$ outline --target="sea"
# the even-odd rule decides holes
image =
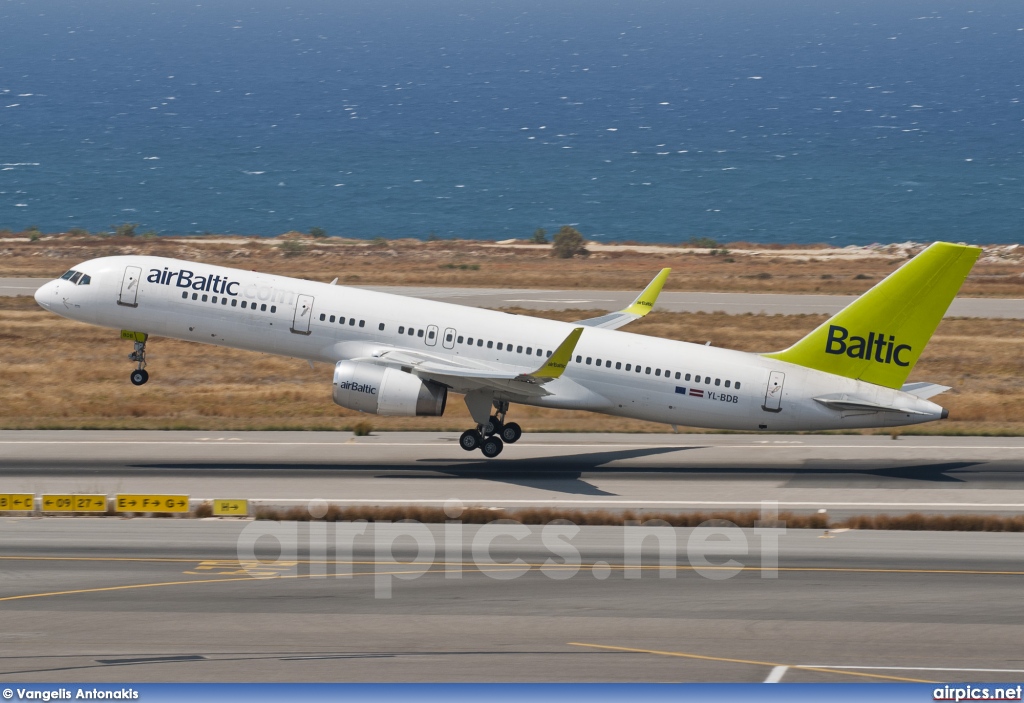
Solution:
[[[858,244],[942,240],[1009,244],[1024,241],[1024,2],[1014,0],[0,0],[0,228],[102,231],[126,222],[159,234],[216,233],[271,235],[320,227],[332,236],[507,239],[572,224],[591,240],[677,243],[704,237],[723,242]]]

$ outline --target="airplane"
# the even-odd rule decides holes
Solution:
[[[619,328],[650,313],[671,269],[663,269],[627,308],[598,317],[569,323],[334,285],[194,262],[141,255],[104,257],[86,261],[37,289],[35,300],[45,309],[73,320],[120,330],[122,338],[133,342],[131,382],[139,387],[148,381],[146,348],[153,335],[333,364],[333,401],[347,409],[387,416],[441,416],[451,392],[462,394],[476,426],[461,433],[460,447],[494,458],[523,435],[519,424],[505,420],[511,404],[589,411],[668,424],[741,431],[811,431],[911,425],[946,418],[949,411],[928,400],[951,387],[906,380],[982,250],[973,247],[937,241],[789,348],[771,353],[751,353],[628,333]]]

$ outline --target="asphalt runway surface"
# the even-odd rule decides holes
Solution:
[[[0,493],[167,493],[191,495],[192,499],[241,498],[292,506],[319,499],[345,505],[442,505],[453,498],[468,506],[700,510],[758,509],[763,501],[777,501],[779,509],[803,512],[826,510],[833,516],[911,512],[1020,514],[1024,509],[1024,437],[943,437],[832,435],[527,434],[493,461],[458,447],[458,433],[379,433],[363,438],[339,432],[0,431]]]
[[[339,523],[323,524],[228,520],[0,518],[0,682],[282,681],[848,681],[1024,681],[1023,534],[848,532],[828,536],[809,530],[778,532],[671,530],[638,544],[620,527],[532,527],[497,526]]]
[[[522,308],[536,310],[564,310],[568,309],[607,310],[622,309],[634,300],[639,291],[558,290],[410,287],[369,287],[374,290],[477,307],[496,308]],[[854,300],[854,296],[684,292],[666,291],[659,296],[657,310],[669,312],[725,312],[731,314],[834,314]],[[959,298],[954,300],[947,313],[949,317],[1024,319],[1024,299],[983,299]],[[0,278],[0,296],[30,295],[49,279],[24,279]]]

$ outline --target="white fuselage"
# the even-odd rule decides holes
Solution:
[[[484,369],[535,370],[576,325],[543,319],[166,258],[143,256],[119,256],[90,260],[75,268],[92,277],[88,286],[57,279],[41,287],[35,298],[47,309],[68,318],[106,327],[334,364],[340,360],[372,358],[388,350],[407,350]],[[563,375],[543,386],[547,394],[520,395],[511,390],[495,392],[494,399],[546,407],[584,410],[677,425],[740,430],[813,430],[908,425],[941,418],[941,406],[903,392],[770,359],[755,354],[587,326]],[[907,412],[833,409],[813,399],[822,395],[851,394],[884,406],[914,410]],[[455,382],[451,390],[465,393],[474,387]],[[137,269],[133,284],[127,282],[132,269]]]

